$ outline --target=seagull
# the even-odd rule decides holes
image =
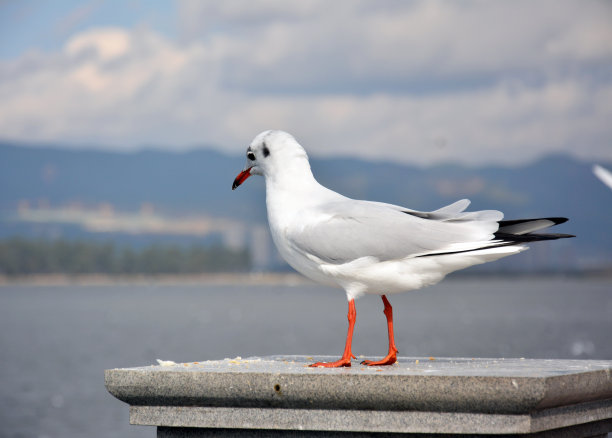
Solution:
[[[611,189],[612,189],[612,172],[611,172],[607,169],[599,165],[594,165],[593,168],[593,173],[607,186]]]
[[[360,363],[371,366],[391,365],[397,361],[397,349],[394,339],[392,306],[385,295],[418,289],[438,282],[451,272],[518,253],[526,249],[527,242],[573,237],[566,234],[542,234],[533,232],[568,221],[560,217],[512,220],[503,220],[503,214],[497,210],[465,211],[471,201],[464,199],[431,212],[424,212],[386,203],[351,199],[320,185],[312,174],[307,153],[291,134],[270,129],[256,136],[246,151],[246,165],[233,182],[232,191],[253,175],[261,175],[265,178],[267,214],[272,238],[281,256],[297,271],[318,283],[344,289],[348,300],[348,332],[342,357],[338,361],[313,363],[312,367],[350,367],[353,356],[351,347],[356,315],[355,300],[364,294],[378,294],[382,298],[388,333],[388,354],[379,361],[367,360]]]

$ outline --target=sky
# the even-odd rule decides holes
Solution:
[[[243,153],[256,134],[269,128],[291,132],[312,156],[349,156],[422,165],[442,163],[523,165],[550,153],[564,153],[594,161],[612,162],[612,1],[523,0],[509,1],[310,0],[144,1],[0,0],[0,140],[125,151],[151,147],[177,151],[210,145],[229,153]]]

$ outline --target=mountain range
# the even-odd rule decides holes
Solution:
[[[0,144],[0,238],[17,234],[28,236],[44,234],[44,223],[21,223],[16,212],[25,207],[51,209],[69,205],[90,209],[103,205],[110,206],[114,212],[135,212],[147,204],[166,217],[181,218],[199,215],[261,229],[266,224],[265,187],[262,178],[251,178],[235,192],[231,190],[232,181],[244,164],[245,156],[224,154],[212,148],[202,148],[179,153],[148,149],[131,153],[68,149],[46,145],[18,145],[5,142]],[[609,267],[612,263],[612,192],[592,174],[593,163],[562,155],[550,155],[530,164],[512,167],[495,166],[469,167],[452,164],[423,167],[387,162],[374,162],[351,158],[311,158],[313,172],[321,184],[350,197],[393,203],[419,210],[433,210],[462,198],[472,199],[471,209],[500,209],[507,219],[532,217],[563,216],[571,218],[568,223],[555,227],[555,232],[575,234],[578,238],[543,244],[522,262],[546,267],[557,266],[576,270]],[[111,235],[116,239],[126,238],[125,233]],[[612,163],[597,163],[611,170]],[[100,231],[85,234],[100,235]],[[187,232],[182,238],[190,240]]]

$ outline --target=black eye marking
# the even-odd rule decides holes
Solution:
[[[252,161],[254,161],[256,158],[254,154],[254,153],[249,151],[247,154],[247,158]]]
[[[270,154],[270,152],[266,145],[264,143],[263,149],[263,153],[264,157],[268,157]]]

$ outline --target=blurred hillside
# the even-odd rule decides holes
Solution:
[[[244,157],[225,155],[210,149],[199,149],[181,153],[162,152],[151,149],[128,154],[2,143],[0,149],[0,239],[14,237],[110,241],[137,248],[156,243],[190,246],[197,244],[250,250],[254,270],[283,269],[267,232],[263,178],[253,177],[235,192],[231,192],[231,183],[244,164]],[[427,168],[343,158],[331,159],[312,159],[313,172],[321,183],[350,197],[394,203],[420,210],[432,210],[461,198],[472,199],[471,209],[501,209],[508,218],[547,216],[567,216],[571,221],[556,228],[558,232],[577,234],[576,239],[533,245],[532,250],[522,255],[474,269],[500,271],[575,271],[605,268],[612,265],[612,192],[593,176],[590,163],[565,156],[550,156],[523,167],[489,167],[471,168],[454,165],[444,165]],[[611,169],[612,163],[599,163]]]

